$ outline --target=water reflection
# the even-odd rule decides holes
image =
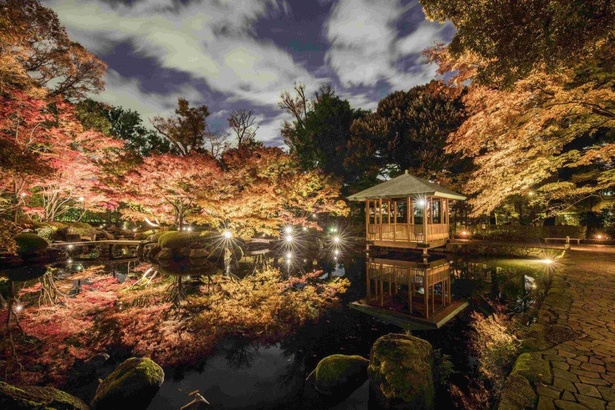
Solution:
[[[374,276],[368,276],[371,262],[360,256],[329,263],[334,277],[342,273],[353,282],[339,307],[332,308],[320,319],[297,327],[292,334],[280,340],[270,336],[254,342],[238,336],[230,337],[217,344],[212,354],[192,366],[166,367],[167,380],[151,405],[151,409],[179,408],[191,400],[187,393],[198,389],[214,408],[260,408],[267,409],[286,408],[305,409],[330,407],[334,404],[324,402],[304,380],[322,357],[335,353],[368,355],[372,344],[380,335],[401,330],[346,307],[347,303],[369,295],[368,278],[373,293],[376,284]],[[123,260],[88,261],[84,260],[47,267],[34,266],[2,273],[20,288],[26,284],[40,283],[40,299],[43,304],[60,303],[78,295],[93,279],[83,272],[100,265],[97,275],[115,278],[119,282],[147,288],[154,282],[164,283],[164,297],[179,307],[193,293],[214,294],[218,291],[215,281],[222,277],[221,265],[207,261],[184,261],[159,265],[132,258]],[[453,296],[469,300],[476,309],[490,309],[487,301],[505,304],[518,311],[525,311],[531,307],[548,277],[544,264],[530,260],[479,259],[454,258],[446,262],[449,285],[443,286],[443,280],[426,283],[414,277],[410,282],[415,285],[412,297],[416,299],[404,306],[413,306],[427,293],[435,304]],[[464,350],[465,329],[458,320],[441,330],[420,335],[455,357],[458,368],[462,370],[468,354]],[[376,299],[402,294],[401,300],[406,302],[409,292],[406,277],[398,276],[397,283],[389,278]],[[347,402],[339,404],[340,408],[355,406],[367,408],[367,390],[363,389]],[[146,307],[152,305],[159,294],[145,294],[142,299],[131,301]],[[411,312],[419,315],[427,313],[429,308],[416,306]],[[114,307],[120,311],[131,307],[120,302]],[[245,265],[246,276],[252,275],[252,265]],[[378,261],[384,265],[397,269],[395,263]],[[306,258],[306,270],[312,268],[312,261]],[[440,266],[433,259],[428,265],[434,268]],[[97,380],[92,380],[91,394],[95,389]],[[109,351],[111,355],[126,353]],[[437,305],[428,312],[438,311]]]

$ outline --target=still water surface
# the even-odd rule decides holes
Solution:
[[[357,354],[367,357],[372,344],[381,335],[402,330],[349,308],[347,304],[365,296],[365,257],[358,257],[346,262],[344,274],[352,282],[348,292],[342,296],[341,307],[331,310],[316,323],[310,323],[297,329],[295,334],[272,345],[266,345],[234,339],[227,339],[218,344],[211,356],[189,368],[167,368],[165,382],[149,407],[153,410],[179,408],[192,400],[188,393],[198,390],[216,409],[312,409],[316,408],[357,409],[368,409],[368,383],[364,385],[341,403],[324,402],[305,379],[323,357],[334,353]],[[475,364],[467,352],[468,315],[471,310],[489,311],[488,300],[504,303],[513,311],[526,310],[541,291],[545,269],[539,262],[525,259],[455,259],[452,264],[453,284],[453,297],[469,299],[471,306],[441,330],[414,332],[416,336],[424,338],[450,356],[458,372],[458,382],[463,383],[464,375],[473,371]],[[128,272],[138,264],[147,263],[133,260],[105,263],[105,272],[123,280]],[[96,382],[85,385],[69,385],[66,389],[87,401],[94,395]],[[76,262],[70,266],[62,265],[55,274],[66,277],[91,263],[100,265],[100,261]],[[46,268],[29,267],[29,277],[34,278]],[[111,371],[115,365],[113,355],[105,371]],[[4,276],[15,277],[15,271],[5,271]],[[439,405],[448,406],[447,398],[442,398]]]

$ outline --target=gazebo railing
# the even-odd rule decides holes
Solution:
[[[367,228],[367,240],[378,241],[413,242],[424,242],[447,239],[449,238],[449,228],[447,224],[424,225],[400,224],[370,224]],[[426,227],[427,234],[425,237],[423,230]]]

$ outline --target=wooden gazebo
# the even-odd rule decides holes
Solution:
[[[352,201],[365,201],[366,207],[366,238],[368,243],[376,246],[396,248],[421,248],[426,249],[444,246],[449,238],[449,210],[450,200],[465,200],[466,197],[436,184],[410,174],[406,173],[348,197]]]

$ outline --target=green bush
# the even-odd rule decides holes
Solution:
[[[469,230],[474,237],[496,240],[519,242],[532,242],[539,241],[543,238],[564,238],[568,236],[572,238],[585,238],[586,227],[580,226],[563,225],[559,226],[539,226],[517,225],[489,225],[485,230],[481,229],[479,224],[479,226]]]
[[[83,237],[95,237],[97,229],[87,223],[81,222],[68,222],[66,224],[68,228],[68,234],[77,234]]]
[[[46,240],[34,233],[19,233],[15,238],[15,242],[17,243],[18,251],[18,255],[30,255],[47,248],[49,244]]]
[[[51,223],[41,223],[35,224],[35,228],[38,235],[43,238],[49,242],[53,242],[55,240],[59,240],[63,238],[57,233],[59,230],[66,229],[66,225],[58,222],[53,222]]]
[[[165,232],[158,238],[158,243],[161,248],[179,249],[184,248],[204,248],[208,247],[213,243],[212,236],[208,233],[201,234],[193,232],[184,232],[172,231],[170,232]]]

